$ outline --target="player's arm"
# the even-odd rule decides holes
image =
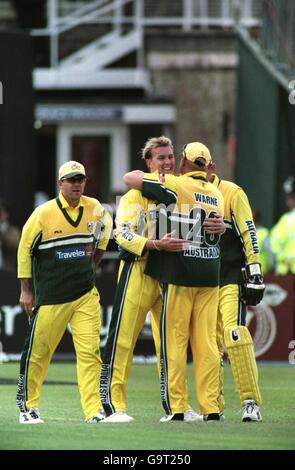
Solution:
[[[179,252],[185,250],[188,244],[187,242],[182,239],[174,238],[174,232],[172,232],[164,235],[161,239],[157,240],[148,240],[145,246],[145,249],[152,250],[162,251],[175,252]]]
[[[178,178],[171,174],[165,174],[157,175],[154,173],[145,173],[142,182],[142,193],[146,198],[158,201],[160,203],[162,203],[167,206],[173,206],[177,201],[177,182]]]
[[[143,172],[139,170],[134,170],[134,171],[126,173],[123,177],[123,179],[126,185],[130,188],[141,190],[142,188],[142,183],[144,175],[144,172]]]
[[[259,250],[256,230],[255,225],[253,219],[252,211],[247,196],[243,190],[240,187],[236,192],[232,200],[231,206],[234,229],[236,231],[242,242],[247,264],[259,263]]]
[[[21,291],[19,302],[21,307],[24,309],[28,316],[30,316],[35,305],[32,280],[32,255],[31,253],[34,246],[41,234],[41,223],[39,217],[39,211],[37,208],[29,218],[23,228],[18,250],[18,278],[20,279]]]
[[[203,226],[206,232],[213,234],[222,235],[226,230],[226,226],[224,222],[224,199],[222,194],[215,183],[213,185],[216,191],[217,188],[217,194],[219,202],[219,207],[218,211],[210,213],[209,217],[207,216],[204,221]]]
[[[115,239],[119,246],[137,256],[142,256],[148,239],[145,235],[146,222],[146,212],[141,195],[138,191],[129,191],[121,198],[116,215],[116,228],[114,231]]]
[[[20,280],[21,288],[21,292],[19,301],[20,305],[25,312],[26,312],[28,316],[31,316],[35,305],[34,300],[33,287],[31,278],[21,278]]]
[[[96,268],[100,264],[108,244],[112,232],[113,224],[112,218],[108,212],[108,211],[104,209],[102,205],[98,203],[96,210],[98,214],[98,219],[97,226],[95,231],[95,235],[98,240],[96,248],[94,255],[94,261]]]
[[[232,212],[232,216],[234,227],[243,245],[246,261],[246,265],[243,271],[244,282],[243,287],[242,301],[248,305],[257,305],[262,299],[265,289],[259,256],[259,250],[256,229],[254,224],[252,212],[247,196],[242,189],[238,189],[233,198],[231,206]]]
[[[111,236],[112,230],[113,225],[112,218],[106,209],[96,200],[96,205],[94,210],[94,214],[97,220],[96,225],[94,231],[94,236],[96,240],[96,247],[93,258],[96,268],[100,264],[108,244],[109,240]]]
[[[146,224],[147,226],[146,213],[147,208],[142,200],[140,204],[141,195],[139,199],[138,196],[139,192],[131,191],[122,197],[117,211],[115,235],[116,242],[125,250],[132,253],[137,256],[142,256],[145,250],[151,250],[180,251],[184,248],[184,244],[183,240],[173,238],[173,234],[169,233],[164,236],[160,240],[150,239],[146,236]]]
[[[155,200],[168,206],[176,203],[177,199],[177,195],[176,188],[177,186],[175,178],[178,178],[173,175],[161,175],[161,181],[159,181],[159,176],[155,173],[144,173],[139,170],[135,170],[124,175],[123,179],[128,186],[132,188],[141,190],[144,197],[148,199]]]
[[[98,219],[95,236],[98,240],[97,246],[97,250],[102,252],[100,256],[96,253],[94,259],[96,263],[99,263],[103,254],[106,249],[111,236],[113,225],[112,217],[106,209],[98,202],[97,211],[98,215]]]
[[[205,231],[211,234],[218,234],[222,235],[225,232],[226,228],[224,221],[222,216],[218,214],[215,214],[214,217],[206,217],[206,218],[203,224]]]

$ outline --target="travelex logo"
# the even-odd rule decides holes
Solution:
[[[91,256],[92,252],[91,245],[85,245],[87,246],[82,246],[71,248],[60,249],[56,250],[55,255],[56,260],[58,261],[62,261],[76,259],[81,259],[86,257],[87,256]]]

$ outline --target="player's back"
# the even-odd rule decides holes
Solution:
[[[219,235],[211,235],[205,232],[203,224],[206,217],[213,217],[217,213],[223,216],[223,199],[220,191],[207,181],[203,172],[192,172],[178,177],[167,175],[164,184],[168,191],[173,191],[177,199],[175,206],[169,206],[164,214],[163,206],[159,213],[159,235],[162,236],[164,232],[174,231],[174,236],[187,241],[187,246],[185,250],[179,253],[159,252],[160,253],[150,252],[146,269],[146,273],[162,282],[186,286],[200,286],[213,287],[219,284],[219,259],[220,255],[219,246]]]

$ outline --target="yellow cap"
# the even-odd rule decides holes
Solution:
[[[206,164],[207,165],[212,162],[212,160],[210,152],[208,148],[203,144],[199,142],[193,142],[185,145],[183,149],[183,156],[188,160],[194,163],[195,163],[198,158],[202,158],[205,160]]]
[[[74,161],[69,161],[65,163],[59,168],[59,180],[63,179],[67,179],[76,176],[81,175],[86,177],[85,169],[83,165],[81,163]]]

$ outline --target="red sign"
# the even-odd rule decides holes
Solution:
[[[248,307],[247,318],[247,325],[252,335],[253,339],[256,358],[260,360],[268,360],[287,361],[290,354],[290,342],[295,339],[295,326],[294,281],[295,277],[292,275],[284,276],[268,275],[265,277],[266,289],[265,294],[262,302],[257,307]]]

